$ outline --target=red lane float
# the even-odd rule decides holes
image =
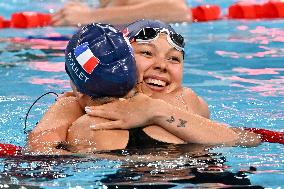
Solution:
[[[1,15],[0,17],[0,28],[3,28],[3,23],[4,19]]]
[[[257,17],[256,13],[257,5],[244,3],[237,3],[235,4],[230,6],[228,12],[228,18],[235,19],[256,19]]]
[[[228,14],[228,18],[235,19],[257,19],[270,18],[268,19],[275,18],[284,18],[284,1],[276,0],[272,1],[269,1],[265,3],[261,4],[255,4],[243,2],[236,3],[230,6],[229,5]]]
[[[255,128],[245,128],[245,130],[253,132],[260,135],[263,142],[277,143],[284,144],[284,133],[282,132],[270,131],[270,130]]]
[[[207,4],[209,5],[204,5],[198,6],[196,7],[191,9],[192,15],[192,17],[193,21],[198,22],[202,22],[207,21],[220,19],[221,14],[221,10],[219,6],[215,5],[211,5]]]
[[[3,28],[9,28],[11,25],[11,21],[9,20],[4,20],[3,23]]]
[[[10,144],[1,144],[0,142],[0,157],[9,156],[16,156],[21,155],[21,152],[22,148],[21,147]]]
[[[272,0],[265,3],[259,4],[255,4],[246,2],[242,2],[236,3],[228,7],[228,18],[231,19],[261,19],[266,18],[270,19],[275,18],[284,18],[284,1],[282,0]],[[199,5],[201,6],[194,7],[189,10],[190,11],[192,15],[193,21],[198,22],[200,22],[216,20],[223,18],[221,15],[221,8],[217,5]]]
[[[4,20],[4,18],[2,17],[0,17],[0,28],[31,28],[48,26],[50,24],[51,20],[51,14],[40,13],[36,12],[20,12],[16,13],[13,13],[11,16],[11,20]]]
[[[284,18],[284,1],[270,1],[268,2],[264,4],[263,4],[262,8],[264,13],[264,18]]]
[[[51,20],[51,16],[50,14],[46,14],[34,12],[18,12],[20,13],[16,13],[12,14],[11,21],[11,27],[16,28],[29,28],[48,26]]]
[[[10,27],[10,23],[7,19],[6,21],[1,15],[0,17],[0,28],[5,28]]]

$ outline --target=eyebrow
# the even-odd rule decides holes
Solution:
[[[136,44],[141,45],[146,45],[151,47],[157,49],[156,45],[153,44],[148,42],[142,43],[144,42],[140,42]],[[183,56],[181,51],[178,51],[176,48],[172,47],[168,50],[167,54],[168,53],[174,51],[180,52],[182,56]]]
[[[148,42],[138,42],[136,43],[140,46],[141,45],[145,45],[150,46],[154,48],[156,48],[156,45],[153,44]]]

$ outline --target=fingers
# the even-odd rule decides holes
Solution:
[[[90,125],[90,128],[93,130],[101,130],[116,129],[124,129],[122,128],[123,122],[120,120],[116,120],[118,121],[111,121],[103,123],[96,124],[94,125]]]
[[[67,7],[67,8],[65,7],[61,9],[57,12],[52,15],[51,24],[51,25],[56,26],[69,26],[71,24],[70,21],[70,17],[71,15],[69,13],[71,9]]]
[[[59,11],[52,15],[51,24],[51,25],[55,26],[59,26],[62,25],[65,18],[64,10],[63,9],[59,10]]]
[[[102,109],[97,108],[99,107],[92,108],[94,107],[85,107],[85,110],[88,115],[92,116],[99,117],[111,120],[118,120],[119,118],[119,114],[113,111],[109,112],[111,111],[106,111]]]
[[[66,7],[79,6],[81,6],[85,4],[83,3],[78,0],[73,0],[68,2],[63,6]]]

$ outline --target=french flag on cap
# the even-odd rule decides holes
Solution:
[[[88,45],[89,45],[88,42],[86,42],[78,46],[74,49],[74,52],[76,59],[78,62],[87,73],[91,74],[96,66],[99,64],[99,59],[93,55],[93,54]]]

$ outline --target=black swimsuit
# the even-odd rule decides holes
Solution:
[[[165,147],[169,145],[171,143],[162,142],[155,139],[147,135],[143,130],[143,128],[132,128],[134,129],[129,129],[129,137],[126,149],[131,149],[131,150],[152,148]],[[56,149],[61,149],[69,151],[76,151],[73,147],[65,142],[60,142],[56,147]],[[112,150],[113,152],[118,150]]]
[[[127,149],[132,148],[143,148],[156,147],[162,145],[168,144],[169,143],[162,142],[154,139],[146,134],[142,129],[143,128],[134,128],[129,130],[129,138],[128,143],[126,147]]]

